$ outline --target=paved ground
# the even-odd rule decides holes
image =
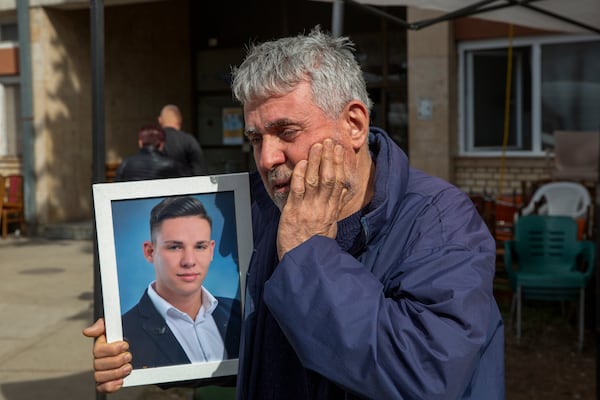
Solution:
[[[114,395],[100,396],[95,393],[92,371],[91,340],[82,336],[81,331],[93,321],[93,242],[89,240],[55,240],[10,237],[0,241],[0,400],[193,400],[224,399],[224,394],[207,391],[203,393],[180,389],[164,391],[153,386],[125,388]],[[507,400],[570,399],[591,399],[595,390],[595,341],[593,337],[587,337],[584,352],[575,352],[576,331],[560,317],[551,323],[545,320],[524,330],[525,346],[511,346],[512,331],[507,328]],[[528,308],[526,323],[530,323],[535,312]]]
[[[0,400],[87,400],[107,398],[111,400],[192,399],[191,391],[165,392],[153,387],[143,387],[127,388],[114,395],[97,396],[94,388],[91,351],[92,341],[81,334],[82,329],[91,323],[93,316],[93,242],[89,240],[49,240],[38,238],[10,237],[0,241]]]

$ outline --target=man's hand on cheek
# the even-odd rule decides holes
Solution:
[[[345,191],[344,150],[340,144],[336,145],[331,139],[327,139],[322,143],[316,143],[310,148],[308,160],[301,160],[294,168],[289,195],[281,215],[278,231],[277,245],[279,260],[287,252],[315,235],[320,235],[335,238],[337,233],[337,221],[343,205],[343,199]]]

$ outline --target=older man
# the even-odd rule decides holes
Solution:
[[[280,39],[251,47],[245,60],[234,72],[233,91],[244,107],[245,131],[251,143],[261,180],[253,181],[253,205],[254,253],[246,278],[246,301],[237,388],[238,399],[504,399],[504,326],[492,292],[495,260],[495,242],[467,195],[447,182],[411,168],[405,155],[384,131],[369,126],[370,99],[349,38],[334,38],[316,29],[308,34]],[[107,344],[101,335],[95,346],[97,389],[110,392],[118,389],[127,373],[127,356],[118,343]],[[92,337],[104,333],[101,321],[85,332]]]

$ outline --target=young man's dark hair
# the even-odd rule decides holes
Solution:
[[[203,205],[198,199],[191,196],[178,196],[174,197],[169,197],[160,202],[151,210],[150,221],[150,231],[153,242],[155,238],[155,231],[165,219],[169,219],[178,217],[193,216],[198,216],[208,221],[210,227],[212,227],[212,221],[210,217],[207,213]]]

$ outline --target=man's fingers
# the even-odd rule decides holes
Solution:
[[[107,343],[105,333],[105,323],[103,318],[99,318],[94,324],[83,329],[83,335],[89,337],[96,338],[93,348],[94,362],[94,377],[96,384],[96,391],[103,393],[111,393],[117,391],[123,386],[124,378],[130,374],[132,370],[132,366],[130,363],[132,359],[132,355],[128,352],[129,346],[126,341],[119,341],[111,343]]]
[[[306,200],[310,199],[314,200],[320,198],[324,203],[333,205],[338,213],[341,208],[341,201],[345,185],[344,152],[343,146],[334,143],[333,139],[327,139],[322,143],[316,143],[310,148],[309,153],[308,160],[299,161],[295,166],[290,184],[290,195],[287,199],[291,206],[297,200]]]
[[[336,183],[337,176],[336,175],[336,169],[334,155],[334,142],[330,139],[326,139],[323,144],[323,150],[321,159],[320,174],[320,191],[324,192],[325,196],[330,196],[333,190]]]
[[[332,194],[332,198],[340,204],[340,210],[343,205],[343,201],[339,201],[339,199],[343,199],[342,195],[345,188],[345,180],[346,182],[344,167],[344,150],[341,145],[337,144],[334,148],[333,153],[333,161],[335,172],[335,180]]]
[[[94,378],[96,382],[96,387],[97,391],[104,393],[109,393],[114,392],[118,390],[123,386],[124,378],[130,374],[132,370],[131,364],[127,364],[116,369],[104,371],[96,371],[94,374]]]
[[[116,356],[125,352],[129,349],[128,343],[124,341],[118,341],[110,343],[106,342],[106,335],[100,335],[94,344],[93,350],[93,354],[95,358],[102,358],[107,357]]]
[[[309,151],[308,162],[304,179],[306,191],[314,192],[318,191],[319,187],[319,183],[321,163],[321,159],[323,151],[323,144],[319,143],[315,143]]]
[[[296,165],[293,171],[292,178],[290,184],[290,195],[288,200],[293,202],[296,198],[301,200],[304,196],[306,188],[305,185],[305,176],[307,172],[307,164],[308,164],[306,160],[300,160]]]
[[[130,373],[132,368],[130,362],[132,358],[131,353],[127,352],[114,356],[94,359],[94,369],[97,373],[106,372],[108,376],[104,381],[118,378],[122,378],[126,376]],[[99,379],[97,382],[101,382]],[[115,374],[114,376],[110,374]]]
[[[90,326],[85,328],[82,332],[84,336],[89,337],[97,337],[105,333],[105,325],[104,320],[103,318],[99,318],[94,324]]]
[[[120,389],[123,385],[123,379],[119,379],[113,381],[102,383],[97,383],[96,386],[96,390],[101,393],[111,393],[115,392]]]

